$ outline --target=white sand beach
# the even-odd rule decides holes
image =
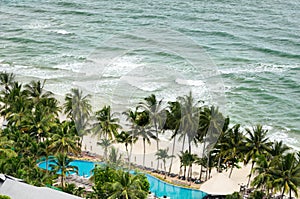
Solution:
[[[87,135],[83,137],[82,150],[86,150],[99,155],[103,155],[103,148],[97,144],[98,140],[97,136]],[[248,176],[250,172],[251,166],[252,165],[248,165],[244,166],[242,164],[240,169],[235,168],[230,179],[239,185],[246,185],[248,180]],[[146,143],[146,147],[145,166],[150,168],[157,169],[157,162],[155,154],[156,152],[156,142],[152,140],[151,144]],[[143,142],[140,138],[133,146],[132,151],[131,162],[135,164],[142,165],[143,163]],[[177,141],[174,153],[175,157],[173,160],[173,164],[171,172],[177,174],[180,172],[180,161],[178,155],[182,149],[182,142]],[[169,148],[169,153],[171,156],[172,150],[173,141],[169,141],[160,136],[160,140],[159,144],[161,149]],[[120,153],[122,153],[124,158],[128,157],[127,156],[125,146],[126,145],[116,143],[111,145],[118,149]],[[200,166],[194,164],[193,169],[193,177],[198,178],[200,170]],[[193,153],[197,153],[197,154],[201,155],[202,150],[202,146],[194,147]],[[211,178],[217,175],[216,169],[213,169],[211,173]],[[171,159],[168,159],[166,165],[168,171],[170,165]],[[163,166],[162,161],[160,161],[159,170],[163,170]],[[224,175],[229,176],[229,168],[228,171],[224,171]],[[130,146],[128,146],[128,150],[130,150]],[[205,175],[203,173],[203,178]]]

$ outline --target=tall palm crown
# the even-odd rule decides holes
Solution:
[[[78,167],[70,164],[73,160],[70,158],[68,158],[67,154],[63,153],[60,153],[55,156],[56,157],[53,161],[49,166],[56,172],[60,171],[61,181],[61,185],[63,189],[65,186],[65,179],[67,174],[76,173],[78,173]]]
[[[255,162],[256,157],[260,155],[267,155],[267,152],[270,151],[271,143],[266,135],[268,131],[263,129],[262,125],[259,124],[255,126],[251,130],[247,128],[246,130],[248,137],[246,137],[246,143],[245,148],[246,152],[245,157],[245,162],[247,163],[250,161],[252,161],[251,171],[250,171],[248,183],[247,185],[249,186],[252,172]]]
[[[41,101],[45,99],[50,98],[53,94],[53,93],[49,91],[45,91],[44,88],[44,87],[46,80],[42,81],[44,82],[38,81],[32,81],[28,84],[25,85],[26,92],[27,92],[30,99],[32,99],[32,101],[34,104],[38,104]]]
[[[107,139],[113,139],[118,133],[118,129],[122,127],[119,124],[119,119],[115,117],[113,113],[111,113],[111,107],[109,106],[104,106],[101,110],[97,111],[95,115],[96,117],[97,122],[94,124],[94,128],[96,135],[97,133],[100,137],[102,136],[106,138]]]
[[[116,136],[116,141],[119,143],[123,143],[125,145],[128,161],[128,166],[130,169],[130,165],[132,150],[132,146],[138,139],[138,137],[135,137],[130,134],[130,133],[123,131],[121,133]],[[129,154],[128,145],[130,145],[130,152]]]
[[[112,190],[112,194],[107,198],[109,199],[113,199],[117,198],[124,199],[135,199],[146,198],[146,197],[148,193],[141,189],[142,186],[139,175],[132,175],[128,172],[118,171],[116,177],[116,181],[112,183],[109,183],[109,185]]]
[[[197,133],[199,126],[199,121],[200,111],[198,106],[198,102],[195,103],[191,92],[189,92],[189,94],[183,97],[179,97],[178,100],[180,101],[181,105],[181,117],[180,132],[182,132],[180,138],[184,137],[183,138],[183,149],[184,147],[185,138],[187,137],[188,141],[188,145],[189,153],[191,153],[191,148],[192,142],[197,145]]]
[[[69,121],[65,121],[58,125],[55,135],[54,133],[52,137],[51,136],[52,143],[49,147],[50,151],[56,153],[68,153],[79,154],[80,152],[80,147],[78,144],[79,137],[76,134],[76,129],[74,123]]]
[[[111,140],[110,139],[102,138],[104,139],[99,139],[101,140],[96,143],[101,146],[104,150],[103,154],[105,162],[106,160],[107,162],[107,154],[109,147],[113,144]]]
[[[157,147],[156,149],[158,152],[159,148],[159,141],[158,137],[160,129],[158,128],[162,129],[166,120],[166,112],[164,108],[162,106],[162,100],[158,101],[157,100],[155,95],[153,94],[148,97],[144,98],[145,102],[143,102],[139,103],[140,107],[148,113],[149,115],[150,122],[154,127],[155,134],[157,139],[156,140]],[[159,166],[159,158],[157,161],[157,170]]]
[[[143,142],[144,153],[143,154],[143,166],[145,165],[146,143],[146,141],[149,145],[151,143],[150,138],[157,139],[155,135],[154,135],[149,127],[149,123],[150,123],[149,119],[149,115],[147,111],[138,112],[136,108],[135,111],[129,110],[128,111],[124,113],[127,117],[127,120],[131,122],[131,129],[129,132],[133,137],[137,137],[142,138]]]
[[[13,146],[13,142],[12,140],[8,140],[6,137],[2,137],[1,135],[0,140],[0,157],[13,157],[17,156],[16,152],[15,151],[11,149],[12,144]]]
[[[289,192],[290,198],[293,191],[295,194],[297,198],[298,196],[298,191],[297,187],[299,187],[300,185],[300,165],[299,160],[297,160],[294,153],[289,153],[285,155],[284,155],[279,162],[275,168],[271,170],[271,173],[274,178],[274,184],[277,189],[277,190],[281,190],[283,198],[284,193]]]
[[[3,104],[4,104],[2,108],[1,106],[1,115],[5,118],[8,106],[8,105],[12,103],[11,100],[8,99],[8,95],[12,88],[15,83],[14,82],[15,77],[14,74],[11,73],[11,74],[4,72],[0,72],[0,86],[1,84],[4,88],[5,89],[0,92],[0,99]]]
[[[205,152],[208,154],[210,150],[218,140],[224,129],[224,125],[226,124],[226,119],[222,114],[217,107],[212,106],[210,107],[206,107],[202,110],[201,110],[199,122],[199,131],[198,129],[197,139],[200,141],[205,141],[205,147],[202,148],[208,151]]]
[[[65,113],[69,118],[73,118],[75,119],[80,116],[85,115],[89,116],[91,112],[90,97],[92,96],[88,95],[83,96],[83,92],[81,90],[74,88],[72,90],[71,88],[71,93],[67,93],[65,97],[65,101],[64,105]]]
[[[169,148],[165,148],[167,149],[159,149],[156,153],[155,155],[157,156],[157,159],[161,159],[163,161],[164,167],[165,176],[164,178],[166,179],[167,172],[166,171],[166,160],[172,158],[173,156],[168,154],[168,152]]]
[[[272,190],[274,187],[273,182],[274,184],[274,175],[271,174],[272,167],[273,168],[274,168],[278,162],[274,161],[269,161],[266,156],[262,155],[261,155],[257,157],[256,161],[256,165],[254,168],[254,170],[257,174],[254,178],[252,182],[251,181],[251,186],[253,186],[257,189],[259,188],[262,190],[266,190],[267,194],[269,194],[270,190]]]
[[[76,127],[78,135],[81,137],[81,142],[84,135],[88,134],[90,123],[90,115],[92,111],[92,107],[90,103],[90,100],[91,96],[89,95],[83,95],[83,93],[81,90],[73,88],[72,90],[71,88],[71,93],[67,93],[65,97],[65,102],[63,106],[64,108],[64,112],[68,117],[69,118],[75,122]]]
[[[26,93],[22,88],[22,84],[17,83],[16,81],[12,86],[10,90],[1,100],[5,105],[4,109],[1,110],[1,115],[2,115],[6,116],[9,124],[14,124],[17,126],[21,125],[23,121],[23,116],[27,115],[29,112],[31,113],[30,103],[28,99],[28,97]]]
[[[176,138],[179,133],[178,131],[179,131],[181,120],[181,106],[179,102],[177,101],[173,102],[168,102],[167,117],[164,129],[173,130],[173,135],[172,133],[171,139],[173,139],[172,154],[171,161],[169,169],[169,173],[171,173],[173,162],[174,155],[175,149],[175,145],[177,140]]]
[[[240,130],[240,125],[236,125],[233,127],[227,132],[223,141],[224,142],[220,144],[222,145],[224,150],[223,153],[225,158],[224,162],[228,162],[230,164],[231,170],[229,175],[229,179],[230,178],[234,167],[238,165],[234,165],[241,160],[242,160],[243,156],[243,153],[241,153],[245,144],[244,140],[246,139]]]
[[[4,88],[6,92],[10,91],[10,88],[13,83],[14,83],[15,79],[15,75],[12,73],[0,72],[0,86],[1,84]]]

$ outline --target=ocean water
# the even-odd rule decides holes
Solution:
[[[300,1],[269,0],[259,1],[234,0],[230,1],[158,0],[147,1],[143,0],[92,0],[88,1],[70,0],[57,1],[13,0],[0,0],[0,70],[15,73],[20,81],[27,82],[33,79],[47,79],[46,88],[59,96],[63,96],[73,87],[78,87],[93,96],[93,105],[97,110],[105,104],[111,104],[115,110],[124,110],[152,93],[167,100],[174,100],[177,96],[187,94],[190,89],[196,98],[219,105],[225,114],[230,116],[233,123],[240,123],[246,128],[258,123],[264,124],[269,130],[271,139],[283,140],[288,144],[300,149]]]

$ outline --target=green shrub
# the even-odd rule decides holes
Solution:
[[[0,199],[12,199],[8,196],[4,195],[0,195]]]
[[[250,194],[249,199],[263,199],[265,195],[265,193],[261,191],[255,191]]]
[[[232,193],[234,194],[228,195],[227,194],[226,199],[242,199],[242,196],[237,192]]]

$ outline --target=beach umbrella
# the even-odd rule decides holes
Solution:
[[[207,181],[202,184],[200,188],[200,190],[210,195],[226,195],[231,194],[235,192],[239,192],[240,188],[240,187],[237,183],[232,180],[226,175],[222,173],[217,173],[217,174]]]

